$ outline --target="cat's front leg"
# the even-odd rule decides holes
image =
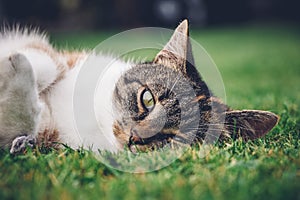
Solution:
[[[0,147],[11,147],[11,153],[16,153],[25,149],[22,147],[30,146],[34,146],[38,126],[39,122],[42,105],[39,100],[36,80],[33,71],[32,67],[26,57],[21,54],[14,54],[6,58],[5,58],[0,61]]]

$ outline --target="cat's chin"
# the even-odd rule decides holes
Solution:
[[[153,145],[145,144],[135,144],[131,142],[129,142],[127,146],[129,147],[127,148],[131,151],[130,152],[134,153],[134,154],[147,152],[152,151],[154,150],[154,146],[156,145],[151,144]]]
[[[170,144],[172,140],[171,138],[166,138],[162,140],[149,143],[145,142],[146,143],[137,143],[137,144],[130,142],[127,145],[128,149],[133,153],[135,154],[140,153],[144,153],[161,149],[165,147],[166,145],[170,145]]]
[[[156,150],[154,149],[159,149],[158,145],[156,148],[156,145],[137,145],[131,144],[133,145],[128,145],[128,149],[134,154],[142,153],[146,153],[148,152]]]
[[[146,147],[142,145],[129,145],[128,148],[130,151],[131,152],[135,154],[142,152],[146,152],[148,148],[144,148]]]

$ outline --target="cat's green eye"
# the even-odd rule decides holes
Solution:
[[[146,109],[150,111],[154,106],[155,102],[154,103],[154,98],[152,94],[149,90],[145,90],[142,94],[141,99],[143,105]]]

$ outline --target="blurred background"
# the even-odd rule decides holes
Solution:
[[[189,18],[190,22],[193,27],[203,27],[221,25],[229,25],[240,24],[249,22],[278,23],[287,23],[296,25],[300,24],[299,0],[195,0],[93,0],[0,0],[0,22],[9,24],[17,22],[19,23],[35,25],[51,31],[97,30],[106,29],[122,29],[146,26],[152,26],[175,27],[179,21],[185,18]]]
[[[17,24],[38,26],[42,30],[50,33],[50,39],[54,46],[63,49],[80,49],[93,48],[100,42],[121,31],[133,28],[149,26],[154,26],[174,29],[182,19],[189,18],[192,38],[201,44],[213,59],[222,75],[228,97],[227,102],[237,108],[260,108],[271,109],[286,96],[290,102],[292,91],[299,91],[300,63],[299,55],[300,49],[300,8],[299,0],[157,0],[0,0],[0,25],[6,25]],[[151,60],[156,55],[148,52],[146,56]],[[298,95],[296,99],[300,99],[300,93],[296,92]],[[253,99],[248,97],[254,92]],[[261,98],[254,98],[259,94]]]

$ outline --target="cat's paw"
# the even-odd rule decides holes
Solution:
[[[12,145],[10,151],[11,154],[15,154],[22,153],[28,148],[34,148],[36,144],[36,138],[31,135],[27,136],[20,136],[16,138],[13,140]]]
[[[35,83],[35,79],[32,67],[31,65],[25,56],[21,54],[17,53],[15,53],[5,58],[0,61],[0,91],[4,91],[13,90],[21,88],[23,90],[30,90],[33,86]]]
[[[19,76],[20,80],[17,80],[21,82],[26,82],[26,84],[33,84],[35,83],[35,79],[32,67],[30,63],[27,58],[23,55],[18,53],[14,54],[13,54],[8,58],[10,62],[12,67],[14,70],[16,75]]]

